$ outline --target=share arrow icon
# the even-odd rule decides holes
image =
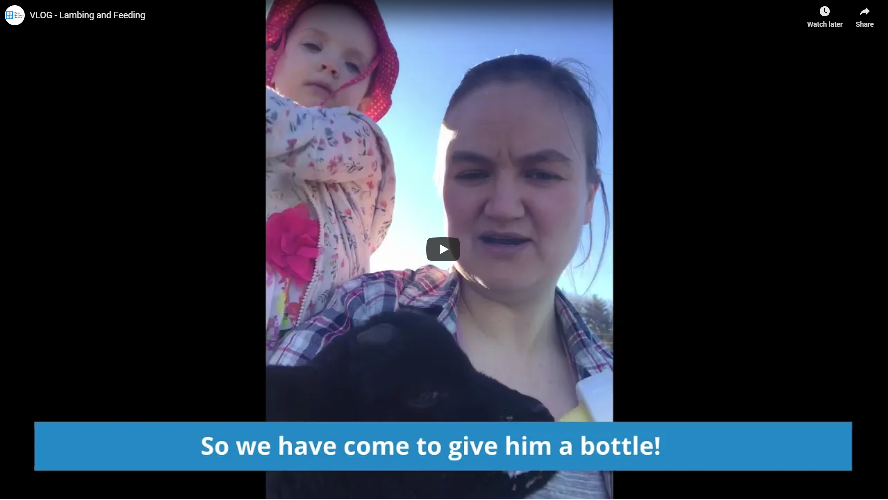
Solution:
[[[868,14],[869,12],[868,8],[865,8],[864,10],[860,12],[860,15]]]

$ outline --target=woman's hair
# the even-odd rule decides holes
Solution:
[[[601,255],[593,278],[593,282],[601,268],[610,231],[610,216],[606,192],[597,168],[599,152],[599,128],[591,99],[584,86],[591,88],[587,77],[578,74],[569,68],[570,62],[582,68],[582,63],[570,60],[565,60],[554,63],[542,57],[532,55],[518,54],[501,57],[478,64],[467,72],[449,101],[446,114],[472,92],[490,83],[512,83],[527,82],[535,84],[553,92],[565,104],[575,110],[584,124],[583,136],[583,145],[585,149],[587,182],[597,185],[601,193],[604,210],[605,224]],[[592,233],[590,220],[589,248],[580,267],[590,259],[592,248]]]

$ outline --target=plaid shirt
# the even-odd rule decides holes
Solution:
[[[459,279],[455,270],[448,273],[434,266],[425,266],[416,270],[388,271],[366,274],[343,283],[325,310],[284,334],[268,363],[275,365],[301,365],[313,358],[316,353],[333,339],[351,328],[353,324],[359,325],[380,313],[405,308],[437,310],[438,321],[456,335],[456,306],[459,293]],[[565,343],[581,378],[613,368],[613,356],[603,343],[592,333],[568,299],[558,289],[555,303]]]
[[[425,266],[416,270],[385,271],[363,275],[343,283],[324,310],[307,321],[285,333],[268,362],[273,365],[304,365],[332,340],[356,325],[360,325],[377,314],[404,308],[435,310],[439,322],[456,336],[456,306],[459,293],[459,275],[453,270],[448,273],[434,266]],[[575,308],[560,290],[556,290],[555,305],[565,345],[573,359],[574,366],[581,379],[600,372],[613,369],[613,356],[603,343],[591,332]],[[613,499],[612,471],[603,473],[607,495]]]

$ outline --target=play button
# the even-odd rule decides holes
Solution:
[[[458,238],[438,237],[428,239],[426,249],[426,253],[428,261],[455,261],[459,259],[460,245]]]

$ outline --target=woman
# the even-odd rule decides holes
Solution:
[[[594,199],[602,185],[596,165],[598,154],[598,128],[592,103],[575,76],[567,69],[536,56],[512,55],[481,63],[467,73],[451,99],[445,115],[439,154],[439,176],[448,223],[448,235],[461,241],[461,256],[449,274],[435,267],[367,274],[343,284],[326,310],[283,337],[269,363],[294,366],[309,361],[320,348],[355,322],[360,323],[382,312],[405,308],[428,310],[451,331],[476,368],[508,386],[541,401],[557,420],[579,404],[575,388],[578,380],[612,368],[612,354],[589,330],[575,309],[555,285],[577,249],[583,226],[591,221]],[[534,496],[541,498],[612,498],[611,473],[587,472],[561,472]]]

